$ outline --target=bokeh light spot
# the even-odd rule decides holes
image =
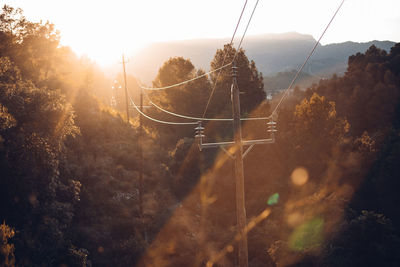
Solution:
[[[291,226],[293,227],[299,225],[301,223],[302,219],[302,214],[299,212],[294,212],[290,214],[289,214],[287,218],[287,223]]]
[[[309,176],[308,171],[304,168],[302,167],[298,167],[293,171],[291,175],[291,179],[294,184],[298,186],[301,186],[308,182]]]
[[[297,251],[302,251],[311,249],[315,248],[319,246],[323,240],[322,231],[323,231],[324,221],[321,217],[316,217],[312,219],[305,222],[295,229],[289,238],[289,246],[292,250]]]
[[[279,200],[279,193],[274,193],[276,194],[271,195],[268,200],[267,202],[270,206],[278,204]]]
[[[28,198],[29,203],[34,206],[36,206],[38,204],[38,200],[36,195],[34,194],[30,194]]]

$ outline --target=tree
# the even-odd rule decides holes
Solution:
[[[9,239],[13,238],[15,234],[15,231],[3,222],[0,226],[0,266],[5,267],[14,267],[15,265],[15,259],[14,252],[15,248],[13,244],[8,243]]]
[[[168,110],[185,115],[199,117],[201,116],[210,91],[210,84],[206,75],[204,77],[180,86],[153,93],[152,96],[164,107]],[[196,70],[190,60],[179,57],[174,57],[165,62],[161,68],[160,68],[156,78],[153,82],[153,87],[162,87],[167,86],[191,79],[204,74],[204,71],[200,70]]]
[[[20,76],[19,71],[8,58],[0,58],[0,105],[1,109],[0,130],[1,141],[0,152],[0,167],[2,175],[0,182],[1,220],[8,220],[19,232],[15,239],[17,264],[26,265],[42,264],[51,265],[55,262],[61,263],[67,261],[67,251],[71,245],[66,233],[72,221],[74,208],[74,204],[79,200],[79,183],[68,177],[61,177],[59,167],[65,138],[77,134],[78,130],[74,124],[74,114],[64,97],[54,90],[48,91],[35,87],[30,81],[26,81]]]
[[[360,53],[349,57],[347,71],[344,77],[334,77],[328,80],[321,80],[319,84],[310,89],[307,93],[309,97],[315,92],[326,97],[330,101],[335,101],[339,117],[346,117],[351,126],[350,131],[352,136],[360,136],[366,131],[371,135],[378,136],[387,131],[389,126],[395,117],[395,110],[400,98],[400,79],[397,65],[400,55],[400,45],[396,44],[391,50],[390,54],[373,46],[371,46],[364,54]]]
[[[16,266],[89,266],[89,253],[95,266],[133,265],[143,250],[143,242],[139,234],[141,225],[137,198],[138,178],[137,133],[133,124],[126,125],[118,112],[102,104],[94,95],[103,96],[99,80],[107,82],[93,63],[83,58],[79,59],[68,47],[58,47],[57,32],[48,24],[26,22],[13,8],[6,7],[0,15],[0,204],[0,223],[4,220],[16,230],[12,242],[15,247]],[[171,202],[172,194],[168,192],[168,184],[162,178],[163,169],[154,168],[167,155],[151,149],[149,153],[144,152],[144,191],[151,191],[143,196],[150,240],[158,232],[158,228],[169,215],[165,208]],[[4,264],[2,255],[11,258],[11,246],[1,246],[0,265]],[[142,138],[146,146],[154,148],[152,136]]]
[[[51,77],[55,75],[54,71],[56,70],[55,65],[58,59],[57,54],[57,50],[59,43],[60,36],[58,31],[56,31],[54,25],[48,22],[44,23],[35,23],[27,21],[23,15],[21,9],[15,9],[9,6],[5,5],[2,9],[0,16],[0,38],[4,40],[5,44],[0,49],[0,55],[9,57],[18,67],[21,71],[23,77],[32,81],[38,86],[45,86]]]
[[[296,107],[294,115],[295,117],[295,133],[297,137],[297,144],[302,148],[306,148],[310,146],[317,147],[321,150],[330,150],[329,148],[335,143],[341,140],[347,131],[349,126],[346,120],[337,117],[335,106],[335,103],[331,101],[327,101],[325,97],[315,93],[308,99],[310,100],[305,99],[298,105]]]
[[[346,120],[337,116],[334,102],[325,100],[326,98],[315,93],[308,99],[304,99],[300,104],[296,106],[294,114],[294,129],[293,133],[294,147],[297,152],[297,159],[306,166],[319,170],[318,166],[325,166],[332,154],[332,150],[336,145],[336,147],[340,146],[350,126]],[[300,156],[301,155],[308,155],[308,157]]]
[[[344,223],[340,233],[333,241],[326,245],[326,249],[325,253],[323,266],[339,266],[343,267],[358,266],[398,266],[400,258],[399,251],[400,239],[398,233],[393,226],[391,221],[383,215],[370,211],[363,210],[360,215]]]
[[[210,83],[206,75],[198,79],[182,85],[164,90],[148,93],[151,100],[162,108],[172,112],[188,116],[201,117],[210,91]],[[205,73],[201,70],[196,70],[190,60],[178,57],[168,59],[159,70],[158,74],[153,82],[154,87],[164,87],[194,78]],[[181,126],[161,125],[157,123],[149,122],[145,122],[160,134],[160,145],[169,149],[174,149],[176,142],[182,138],[187,137],[193,137],[193,126]],[[165,113],[155,108],[148,111],[151,116],[168,121],[173,121],[177,122],[182,121],[187,122],[188,120],[182,119]]]
[[[235,63],[238,69],[238,74],[237,81],[239,89],[241,93],[240,97],[241,113],[242,115],[250,113],[255,108],[263,101],[265,100],[266,95],[264,91],[264,87],[262,74],[257,70],[254,60],[249,61],[243,49],[239,49],[238,53],[232,45],[226,44],[223,49],[218,49],[211,63],[211,70],[215,70],[230,62],[235,58]],[[231,115],[231,101],[230,90],[232,82],[232,70],[229,66],[219,71],[217,71],[211,74],[212,87],[216,86],[215,94],[211,103],[209,114],[214,116],[220,114]]]

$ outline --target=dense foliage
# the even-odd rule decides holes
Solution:
[[[70,49],[59,45],[59,34],[51,23],[33,23],[26,20],[19,9],[4,6],[0,15],[0,226],[0,266],[206,266],[234,266],[236,259],[236,233],[234,166],[231,158],[224,152],[216,150],[199,151],[193,139],[193,127],[162,125],[144,120],[144,135],[139,137],[137,116],[127,124],[121,102],[113,108],[108,105],[111,85],[119,82],[108,81],[97,67],[87,59],[76,57]],[[400,213],[396,205],[399,201],[400,114],[400,43],[387,52],[372,46],[366,52],[349,57],[347,73],[320,81],[304,91],[294,90],[286,99],[277,116],[279,130],[274,144],[256,147],[245,157],[246,199],[250,266],[398,266],[400,261]],[[232,69],[228,68],[179,87],[151,93],[145,99],[146,106],[150,99],[169,111],[192,116],[201,116],[213,87],[215,92],[206,117],[231,117],[230,88]],[[210,67],[216,69],[237,57],[242,116],[269,116],[270,104],[265,99],[263,78],[253,61],[249,61],[244,51],[227,46],[217,51]],[[204,74],[187,59],[174,57],[162,65],[153,82],[154,87],[166,86]],[[227,141],[233,137],[230,123],[214,122],[206,124],[207,141]],[[242,133],[246,139],[266,138],[266,127],[260,122],[245,122]],[[162,120],[179,120],[152,107],[145,112]],[[127,77],[131,89],[138,87],[135,78]],[[143,191],[139,191],[139,171],[143,172]],[[140,162],[139,145],[143,146],[143,169]],[[142,197],[143,215],[139,208]],[[123,95],[119,95],[117,101],[122,102]],[[131,92],[137,101],[137,92]]]
[[[138,177],[137,132],[135,124],[128,125],[118,112],[104,105],[99,99],[108,98],[103,89],[110,84],[93,64],[85,59],[79,59],[67,48],[58,45],[59,36],[50,23],[32,23],[27,21],[19,10],[4,5],[0,18],[0,35],[2,39],[0,50],[0,165],[1,172],[0,189],[0,220],[6,222],[2,226],[1,265],[36,266],[94,266],[129,265],[135,262],[144,249],[143,224],[138,211]],[[154,170],[151,165],[154,160],[158,161],[163,157],[162,150],[160,156],[148,152],[144,157],[149,158],[144,166],[145,187],[154,189],[147,195],[143,193],[146,210],[145,219],[148,225],[149,238],[153,238],[155,231],[169,213],[159,208],[171,202],[168,192],[164,192],[162,170]],[[145,145],[154,146],[152,138],[148,137],[141,140]],[[159,190],[157,198],[152,197]]]

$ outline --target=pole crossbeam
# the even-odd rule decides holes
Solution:
[[[233,141],[227,141],[229,142],[225,142],[207,143],[199,143],[199,149],[201,146],[201,149],[211,148],[224,147],[230,146],[235,144],[235,142]],[[242,146],[249,146],[259,144],[270,144],[275,142],[275,138],[271,138],[269,139],[250,140],[242,140]]]

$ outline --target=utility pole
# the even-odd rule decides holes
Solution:
[[[233,82],[231,88],[232,100],[233,120],[233,124],[235,148],[235,152],[234,156],[235,162],[235,171],[236,193],[236,201],[237,229],[240,236],[240,240],[238,242],[238,262],[240,267],[248,267],[248,255],[247,234],[245,231],[246,223],[245,197],[244,186],[243,152],[242,141],[241,125],[240,118],[240,108],[239,89],[237,85],[237,68],[234,62],[232,72]]]
[[[144,237],[146,244],[148,240],[146,227],[144,222],[143,201],[143,149],[142,145],[143,139],[143,115],[139,113],[139,134],[138,138],[139,154],[139,209],[141,218],[141,222],[143,227]],[[140,111],[143,112],[143,89],[141,89],[140,96]]]
[[[129,113],[128,96],[127,87],[126,76],[125,63],[127,63],[124,58],[124,53],[122,56],[122,60],[124,76],[125,95],[126,109],[127,117],[127,121],[129,124]]]
[[[144,221],[143,204],[143,150],[142,146],[143,132],[143,115],[139,113],[139,132],[138,136],[139,168],[139,210],[141,221],[141,223],[143,227],[143,233],[146,244],[148,240],[147,236],[147,232]],[[125,95],[126,105],[127,121],[129,124],[129,112],[128,95],[126,77],[126,73],[125,64],[129,61],[125,61],[124,54],[122,54],[122,60],[124,76]],[[143,92],[141,88],[140,97],[140,111],[143,112]]]
[[[246,227],[247,223],[245,205],[244,182],[244,173],[243,160],[254,146],[260,144],[270,144],[275,143],[276,122],[273,121],[271,115],[270,120],[267,124],[267,130],[270,134],[270,138],[255,140],[242,140],[241,127],[239,89],[237,83],[237,68],[234,63],[232,70],[233,70],[232,76],[233,80],[231,87],[231,95],[233,114],[233,119],[234,141],[211,143],[203,143],[204,133],[204,128],[201,121],[198,122],[198,125],[195,129],[196,132],[195,137],[200,150],[211,148],[220,148],[231,158],[235,161],[236,202],[237,230],[239,235],[238,242],[238,263],[240,267],[248,267],[248,256],[247,233]],[[233,156],[226,148],[231,146],[235,147]],[[243,147],[247,147],[243,153]]]

